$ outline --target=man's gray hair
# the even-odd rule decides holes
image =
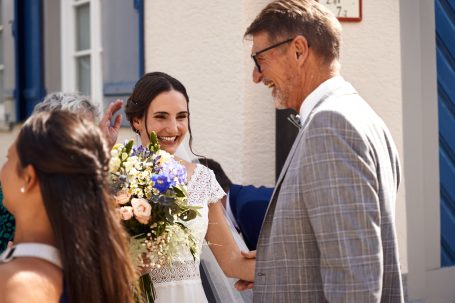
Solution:
[[[86,118],[95,121],[99,118],[99,111],[98,107],[93,104],[87,96],[83,96],[76,93],[71,93],[55,92],[47,95],[42,102],[38,103],[34,108],[33,113],[44,112],[48,112],[56,110],[64,110],[82,115]]]

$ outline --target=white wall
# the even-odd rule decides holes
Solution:
[[[274,179],[274,130],[274,110],[271,98],[263,88],[251,85],[249,72],[253,66],[249,56],[249,45],[243,41],[243,33],[249,21],[262,5],[252,1],[232,1],[223,5],[218,2],[206,0],[196,1],[172,1],[158,0],[145,2],[145,13],[146,71],[163,71],[169,73],[182,81],[187,88],[190,98],[191,123],[194,139],[194,148],[196,152],[219,161],[228,175],[234,182],[273,185]]]
[[[408,248],[408,296],[409,302],[424,302],[439,303],[454,302],[455,292],[453,285],[455,278],[455,266],[441,268],[441,238],[439,166],[438,117],[435,33],[435,1],[419,0],[401,0],[400,5],[401,41],[402,57],[403,125],[403,136],[405,157],[404,164],[407,181],[407,224],[409,232],[407,238]]]
[[[206,0],[194,1],[184,1],[146,0],[145,8],[146,71],[160,70],[169,73],[182,81],[188,90],[190,98],[191,121],[196,152],[218,160],[234,182],[273,186],[274,179],[275,143],[275,112],[269,90],[262,85],[254,85],[251,80],[252,63],[249,57],[250,49],[248,43],[243,41],[243,33],[255,16],[268,1],[263,0],[257,1],[251,0],[220,2]],[[391,131],[403,161],[403,119],[401,89],[401,74],[399,12],[398,2],[394,0],[363,1],[363,20],[359,23],[343,23],[344,39],[342,50],[342,73],[384,119]],[[397,229],[403,271],[407,271],[405,187],[402,181],[397,208]],[[0,164],[2,163],[8,146],[14,139],[15,135],[11,133],[0,133]],[[120,139],[134,137],[130,129],[122,129]]]
[[[146,2],[145,13],[146,71],[161,70],[176,76],[187,86],[191,100],[191,121],[195,138],[194,146],[197,151],[220,162],[234,182],[272,185],[274,181],[275,142],[274,138],[275,126],[273,101],[268,90],[262,85],[254,85],[251,80],[252,63],[250,57],[250,44],[241,40],[245,29],[268,1],[232,1],[223,5],[209,0],[185,2],[158,0]],[[343,23],[342,75],[358,89],[360,93],[383,118],[390,129],[403,159],[400,41],[399,4],[394,0],[363,1],[363,20],[359,23]],[[404,184],[403,180],[397,205],[397,226],[403,270],[407,272],[406,251],[406,224]]]
[[[14,141],[19,131],[21,126],[20,125],[16,125],[13,129],[12,131],[0,130],[0,167],[5,162],[8,148]]]
[[[363,20],[359,23],[343,22],[343,40],[341,56],[342,68],[341,72],[345,79],[353,84],[362,96],[384,120],[391,132],[401,157],[402,169],[404,156],[403,149],[403,123],[401,69],[400,28],[399,2],[395,0],[384,0],[380,1],[362,1],[363,9]],[[403,272],[407,272],[407,244],[405,186],[404,178],[402,180],[397,201],[396,216],[397,231]]]

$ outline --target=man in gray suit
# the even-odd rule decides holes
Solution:
[[[340,76],[339,54],[341,34],[341,27],[334,15],[314,0],[279,0],[268,4],[247,29],[244,37],[252,37],[252,58],[255,64],[253,79],[255,83],[263,83],[271,89],[277,108],[290,108],[300,113],[301,128],[279,177],[263,223],[257,246],[257,261],[254,288],[254,302],[360,302],[404,302],[394,218],[397,191],[400,179],[400,171],[398,153],[389,131],[383,121],[359,95],[355,89]],[[238,290],[246,287],[247,283],[238,281]],[[246,256],[254,257],[254,252]]]

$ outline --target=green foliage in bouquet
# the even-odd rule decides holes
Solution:
[[[150,136],[150,142],[147,147],[135,146],[133,140],[114,146],[111,152],[110,169],[112,186],[118,206],[118,213],[126,230],[131,237],[130,245],[132,257],[136,265],[143,268],[152,267],[159,267],[172,263],[179,250],[183,246],[188,248],[194,259],[197,254],[197,241],[184,223],[197,217],[199,206],[195,206],[188,203],[187,185],[187,173],[184,165],[180,163],[171,155],[160,148],[156,134],[152,132]],[[146,275],[141,278],[140,285],[149,302],[153,302],[153,289],[150,278]]]

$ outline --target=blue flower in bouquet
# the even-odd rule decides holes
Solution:
[[[157,189],[160,193],[165,193],[172,185],[172,181],[169,177],[168,175],[160,174],[155,174],[151,176],[151,180],[153,181],[153,188]]]
[[[176,175],[180,184],[186,184],[187,182],[187,172],[186,168],[182,165],[178,164],[178,167],[176,169]]]
[[[176,186],[187,183],[187,172],[185,167],[181,164],[176,161],[171,161],[164,164],[163,169],[172,181],[172,186]]]
[[[109,164],[111,185],[115,193],[118,215],[130,236],[130,246],[132,258],[137,265],[150,267],[171,264],[177,259],[178,252],[183,248],[188,249],[195,259],[196,255],[197,245],[195,237],[184,223],[194,219],[198,214],[199,207],[188,204],[187,189],[187,175],[185,166],[178,162],[173,156],[160,148],[156,134],[152,132],[150,136],[150,143],[146,146],[134,146],[134,140],[129,140],[122,144],[116,144],[111,151],[111,159]],[[144,279],[149,275],[143,275],[141,279],[148,302],[153,302],[152,282]],[[147,258],[143,259],[145,253]]]
[[[151,154],[150,150],[148,148],[141,146],[143,145],[137,145],[139,146],[134,146],[132,147],[132,151],[130,156],[137,156],[143,159],[144,159],[148,158]]]

